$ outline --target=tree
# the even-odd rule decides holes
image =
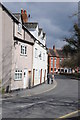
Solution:
[[[79,29],[78,24],[74,24],[73,29],[74,27],[72,35],[70,38],[66,38],[63,40],[67,42],[67,44],[63,47],[63,51],[66,55],[66,57],[70,57],[70,59],[66,61],[65,62],[65,66],[69,66],[70,68],[70,66],[75,68],[76,67],[80,67],[80,61],[79,63],[80,55],[80,27]],[[64,63],[63,62],[63,64],[64,64]]]

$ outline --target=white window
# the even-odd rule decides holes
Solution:
[[[53,57],[51,57],[51,73],[53,70]]]
[[[62,58],[60,58],[60,65],[62,62]]]
[[[43,53],[43,61],[45,61],[45,53]]]
[[[40,56],[40,60],[42,60],[42,52],[40,50],[39,58]]]
[[[22,33],[22,26],[20,22],[18,25],[18,32],[21,33]]]
[[[51,57],[51,68],[53,68],[53,57]]]
[[[21,45],[21,54],[23,55],[27,55],[27,46]]]
[[[15,80],[22,80],[22,70],[15,70]]]
[[[38,56],[37,53],[38,55],[37,51],[38,51],[36,47],[35,50],[35,58],[39,57]]]
[[[54,68],[56,68],[56,58],[55,56],[54,63]]]

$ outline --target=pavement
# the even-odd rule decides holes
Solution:
[[[2,118],[10,118],[8,119],[15,118],[48,118],[52,118],[53,120],[57,118],[62,118],[60,119],[66,118],[70,118],[74,117],[74,118],[78,116],[78,108],[79,104],[78,99],[78,84],[80,81],[70,79],[65,76],[56,75],[55,77],[55,81],[57,82],[55,89],[53,89],[54,84],[48,84],[46,83],[31,89],[33,90],[32,91],[28,97],[26,93],[27,91],[24,90],[21,94],[19,91],[19,95],[14,97],[8,98],[10,99],[6,98],[2,100]],[[23,96],[24,97],[19,97],[19,96]],[[42,94],[40,93],[43,92]],[[40,95],[35,95],[38,94]],[[32,95],[34,96],[29,96]],[[74,120],[76,120],[75,118]]]
[[[49,91],[53,89],[57,86],[57,83],[54,79],[52,85],[51,83],[49,84],[48,85],[47,81],[44,83],[40,85],[34,87],[30,89],[26,89],[22,90],[14,91],[10,93],[6,93],[2,95],[3,100],[4,99],[7,98],[11,99],[9,98],[16,97],[16,96],[23,97],[32,96],[44,93]]]

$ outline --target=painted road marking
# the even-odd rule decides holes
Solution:
[[[80,110],[78,110],[73,112],[72,112],[63,116],[60,117],[54,120],[57,120],[70,117],[71,116],[80,112]]]

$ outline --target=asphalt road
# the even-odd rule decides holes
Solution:
[[[4,100],[2,102],[2,117],[5,118],[58,118],[65,115],[75,111],[78,110],[78,82],[79,82],[78,80],[74,80],[69,78],[67,78],[64,76],[55,76],[55,80],[57,81],[57,87],[54,89],[48,92],[38,95],[27,97],[22,97],[24,98],[17,97],[12,99]],[[79,114],[74,114],[76,115],[71,115],[74,117],[78,115]]]

